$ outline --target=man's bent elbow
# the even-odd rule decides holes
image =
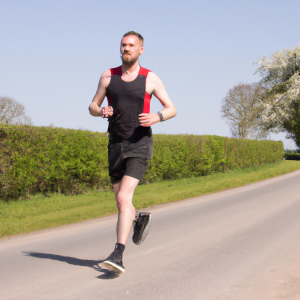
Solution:
[[[97,113],[97,111],[95,111],[95,107],[93,107],[92,103],[88,108],[90,115],[94,116],[98,116]]]
[[[91,104],[88,108],[90,115],[94,115],[92,113],[91,106]]]
[[[175,117],[177,115],[177,111],[175,107],[173,107],[173,112],[172,117]]]

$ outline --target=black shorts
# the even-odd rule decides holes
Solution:
[[[148,164],[147,160],[152,157],[153,149],[153,142],[152,137],[145,136],[138,141],[133,143],[126,140],[119,143],[113,143],[109,142],[108,147],[109,176],[110,175],[112,184],[120,182],[125,175],[141,180],[145,174]]]

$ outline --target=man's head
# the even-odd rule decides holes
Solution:
[[[120,48],[122,57],[123,64],[129,66],[129,67],[135,64],[139,57],[139,55],[142,55],[144,50],[143,43],[143,37],[138,33],[133,31],[129,31],[123,35]]]

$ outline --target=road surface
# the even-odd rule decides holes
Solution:
[[[126,247],[124,259],[125,273],[119,277],[104,268],[102,262],[112,252],[115,241],[115,230],[116,216],[112,216],[38,232],[0,241],[0,299],[52,299],[81,299],[168,299],[239,300],[300,299],[300,170],[279,177],[238,188],[147,209],[152,212],[152,228],[144,244],[137,246],[130,241]]]

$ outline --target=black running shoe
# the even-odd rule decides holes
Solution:
[[[133,236],[132,238],[133,242],[137,245],[141,245],[139,244],[143,243],[147,236],[150,229],[151,221],[151,213],[141,212],[138,213],[137,220],[136,219],[133,223]]]
[[[119,253],[121,252],[117,250],[119,249],[115,249],[109,257],[102,263],[106,264],[110,271],[112,271],[124,273],[125,271],[125,267],[123,266],[122,259],[122,253]]]

